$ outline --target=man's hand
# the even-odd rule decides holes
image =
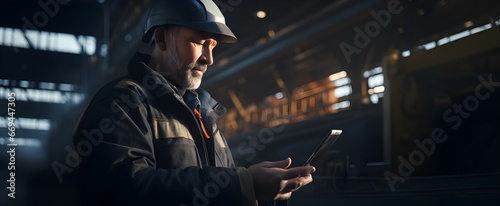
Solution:
[[[256,198],[259,200],[285,200],[290,198],[291,193],[308,184],[312,181],[312,174],[316,169],[312,166],[308,166],[288,168],[291,164],[291,158],[287,158],[284,160],[271,162],[271,161],[262,162],[249,167],[248,170],[252,175]]]

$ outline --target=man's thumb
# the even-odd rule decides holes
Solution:
[[[278,161],[270,162],[269,166],[271,167],[284,168],[288,168],[291,164],[291,158],[287,157],[286,159]]]

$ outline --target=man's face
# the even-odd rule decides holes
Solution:
[[[215,40],[206,33],[184,27],[179,27],[173,35],[176,36],[172,39],[176,42],[171,42],[164,54],[165,63],[167,68],[166,74],[167,79],[183,89],[196,89],[200,86],[204,72],[207,70],[207,66],[213,65],[212,50],[217,45],[217,41]]]

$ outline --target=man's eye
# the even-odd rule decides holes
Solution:
[[[194,41],[193,43],[197,44],[198,45],[203,45],[204,43],[205,42],[200,42]]]

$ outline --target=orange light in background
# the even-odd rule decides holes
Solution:
[[[343,71],[336,73],[329,76],[329,80],[331,81],[335,81],[336,80],[347,76],[347,75],[346,71]]]
[[[464,26],[467,28],[471,27],[475,24],[471,21],[468,21],[464,23]]]

